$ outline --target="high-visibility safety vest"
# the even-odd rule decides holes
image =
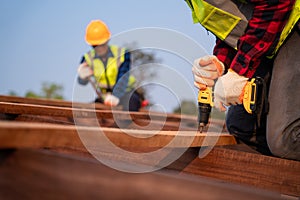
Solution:
[[[244,34],[248,24],[248,20],[252,17],[253,5],[247,3],[243,0],[238,1],[224,0],[185,0],[191,9],[192,11],[192,16],[194,23],[200,23],[204,27],[215,35],[215,36],[224,41],[233,48],[237,49],[237,43],[240,37]],[[294,7],[290,15],[289,19],[282,32],[278,43],[272,55],[274,55],[292,30],[294,26],[300,17],[300,0],[296,0]]]
[[[94,72],[94,76],[102,91],[102,92],[106,92],[108,90],[112,90],[115,85],[117,81],[117,77],[119,68],[124,61],[125,59],[125,48],[121,48],[113,45],[109,47],[113,55],[114,56],[108,58],[106,66],[105,67],[103,63],[99,58],[95,58],[96,53],[94,49],[91,50],[84,55],[84,57],[88,65],[92,68]],[[126,88],[126,91],[130,91],[134,86],[135,80],[134,76],[130,75],[129,77],[128,84]]]

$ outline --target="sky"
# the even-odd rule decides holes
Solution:
[[[5,95],[12,91],[23,97],[28,90],[39,93],[43,82],[59,84],[63,86],[63,95],[66,100],[88,102],[93,100],[95,94],[90,86],[82,87],[76,82],[77,70],[82,55],[90,49],[89,45],[85,43],[84,37],[87,24],[94,19],[100,19],[107,24],[112,34],[110,44],[123,45],[128,43],[137,42],[138,48],[152,50],[162,62],[156,63],[158,71],[156,80],[151,81],[152,89],[149,93],[151,101],[158,107],[164,107],[165,112],[170,112],[181,100],[195,100],[196,90],[193,86],[193,77],[191,71],[193,60],[203,55],[211,53],[215,41],[214,37],[198,24],[193,24],[190,10],[184,0],[155,0],[149,1],[127,0],[119,1],[85,0],[2,0],[0,10],[0,57],[1,61],[0,70],[0,94]]]

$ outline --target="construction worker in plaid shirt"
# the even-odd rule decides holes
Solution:
[[[226,125],[229,132],[236,136],[238,140],[250,145],[263,154],[270,155],[291,159],[300,160],[300,84],[299,80],[300,74],[300,41],[299,30],[300,4],[299,0],[272,0],[268,1],[262,0],[231,1],[227,0],[220,1],[208,0],[186,0],[192,11],[194,23],[198,22],[217,37],[215,46],[212,55],[205,56],[195,60],[192,70],[196,88],[201,85],[214,86],[214,106],[224,112],[227,108],[226,119]],[[253,77],[263,77],[267,87],[269,111],[258,116],[247,113],[241,102],[244,88],[248,80]],[[218,69],[213,59],[217,60],[222,69]],[[257,118],[259,117],[261,126],[257,126]]]

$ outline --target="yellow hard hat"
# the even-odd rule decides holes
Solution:
[[[108,28],[105,23],[100,20],[92,20],[88,25],[86,29],[86,33],[85,37],[86,41],[88,44],[93,46],[95,45],[99,45],[103,44],[109,40],[111,35],[111,34]]]

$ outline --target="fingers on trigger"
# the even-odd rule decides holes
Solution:
[[[220,104],[220,111],[225,112],[227,110],[225,106],[221,103]]]
[[[214,81],[211,79],[209,79],[197,76],[194,76],[194,81],[200,84],[203,84],[208,86],[209,87],[215,86],[214,85]]]
[[[219,105],[217,107],[221,112],[225,112],[227,110],[223,103],[221,102],[216,103]]]
[[[194,86],[199,89],[204,89],[208,86],[207,85],[200,83],[194,82]]]

